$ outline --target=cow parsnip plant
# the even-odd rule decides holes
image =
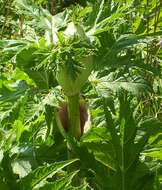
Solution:
[[[161,3],[157,1],[92,1],[88,1],[85,8],[78,6],[71,7],[53,16],[45,9],[38,7],[30,1],[16,0],[12,4],[15,9],[15,13],[23,19],[23,34],[15,36],[15,40],[7,39],[0,40],[1,56],[0,97],[0,124],[1,128],[0,133],[1,138],[0,145],[0,188],[5,189],[70,189],[123,190],[138,189],[155,190],[160,189],[161,161],[160,153],[161,147],[160,135],[162,123],[158,120],[159,116],[155,110],[160,110],[160,90],[154,94],[155,89],[158,85],[158,79],[161,75],[160,66],[161,50],[158,44],[159,35],[161,31],[159,21],[161,17],[160,11]],[[81,134],[80,110],[81,94],[88,98],[92,125],[92,129],[86,134]],[[67,107],[69,126],[68,132],[63,128],[58,111],[61,103],[66,103]],[[148,113],[147,104],[150,96],[158,98],[158,103],[153,104],[155,108]],[[143,23],[149,14],[149,10],[154,14],[147,22],[147,26]],[[147,5],[147,9],[142,8]]]

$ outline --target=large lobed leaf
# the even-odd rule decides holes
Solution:
[[[38,167],[38,168],[34,170],[29,174],[25,177],[21,179],[19,183],[19,187],[23,190],[27,190],[32,189],[47,179],[47,178],[52,176],[65,167],[77,161],[79,159],[72,159],[74,160],[69,160],[52,164],[48,166],[46,166]]]

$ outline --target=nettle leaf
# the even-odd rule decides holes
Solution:
[[[74,171],[76,172],[73,172],[67,175],[61,179],[54,182],[50,182],[46,184],[42,187],[39,188],[39,190],[58,190],[67,189],[70,185],[74,176],[78,173],[78,171]],[[36,190],[38,190],[37,188]]]
[[[33,85],[35,85],[33,81],[31,80],[27,74],[18,68],[16,68],[13,74],[13,79],[15,80],[19,80],[24,81],[29,85],[35,86]]]
[[[90,79],[90,80],[92,84],[96,89],[97,91],[101,96],[108,97],[110,96],[110,91],[116,93],[124,90],[134,95],[142,95],[143,93],[147,93],[151,91],[153,91],[152,90],[147,81],[142,79],[138,79],[134,80],[129,78],[130,77],[126,77],[116,78],[114,75],[113,77],[111,72],[108,76],[100,78],[93,75]]]
[[[12,54],[21,50],[21,49],[28,45],[29,42],[24,40],[0,40],[0,49],[4,49],[3,50],[2,52],[7,53],[10,55],[12,55],[11,57],[15,54]]]
[[[28,87],[23,81],[19,81],[13,82],[15,81],[8,81],[7,83],[7,79],[5,80],[3,80],[2,85],[0,88],[1,92],[0,90],[0,103],[12,102],[12,103],[14,102],[23,95],[25,94],[25,92],[28,88]]]
[[[117,39],[116,43],[113,45],[112,50],[113,51],[117,52],[116,53],[121,51],[123,49],[127,48],[132,47],[132,46],[137,44],[141,42],[139,41],[138,40],[137,36],[133,35],[129,35],[131,34],[127,35],[123,35],[118,38],[120,39]]]
[[[2,104],[2,106],[5,106],[1,108],[5,109],[1,111],[3,111],[3,113],[1,115],[0,120],[2,123],[3,124],[4,122],[4,125],[8,124],[9,126],[12,122],[13,124],[15,120],[19,120],[19,119],[23,120],[24,115],[24,111],[23,109],[27,99],[26,100],[26,96],[21,96],[11,107],[11,101],[10,104],[5,104],[7,105],[3,104],[5,105]],[[8,123],[6,122],[8,119]],[[1,102],[0,103],[1,105]]]
[[[150,157],[154,159],[162,160],[162,152],[161,148],[156,148],[148,150],[145,152],[141,154],[145,156],[147,157]]]
[[[14,130],[17,136],[16,137],[16,141],[19,142],[21,136],[25,129],[25,127],[22,122],[23,121],[17,120],[15,120],[13,126],[13,132]]]
[[[113,146],[111,142],[107,143],[109,142],[90,142],[88,143],[89,142],[85,143],[86,147],[91,151],[94,153],[95,159],[107,167],[111,170],[115,171],[116,170],[115,166],[116,167],[114,163],[115,155],[115,151]]]
[[[31,6],[27,0],[16,0],[16,6],[19,10],[17,11],[24,12],[22,13],[28,15],[26,16],[39,17],[40,15],[40,13],[38,7],[35,7],[37,6],[33,3]]]
[[[16,54],[16,59],[15,59],[17,67],[24,71],[35,83],[40,89],[48,89],[49,87],[49,77],[47,72],[43,70],[36,70],[35,67],[41,62],[42,58],[40,55],[38,60],[38,55],[35,54],[36,50],[37,52],[38,47],[34,43],[24,48]]]
[[[94,142],[102,142],[104,139],[107,143],[107,141],[111,140],[111,137],[109,132],[107,128],[103,127],[93,127],[88,133],[84,134],[83,139],[82,137],[84,143],[85,142],[89,143]]]
[[[156,145],[154,146],[158,145],[157,146],[162,144],[162,132],[158,132],[158,133],[150,137],[148,143],[150,145]]]
[[[139,125],[140,128],[139,129],[144,131],[148,133],[150,137],[152,134],[152,136],[162,132],[162,122],[155,118],[147,118],[149,119],[145,119],[140,122]]]
[[[43,166],[39,167],[31,172],[30,174],[20,180],[19,185],[22,190],[27,190],[32,189],[44,181],[48,178],[52,176],[65,167],[77,161],[79,159],[72,159],[74,160],[69,160],[52,164],[51,164],[47,166]]]

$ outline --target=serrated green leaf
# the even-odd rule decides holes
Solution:
[[[33,171],[28,175],[20,180],[19,185],[22,190],[26,190],[33,189],[33,188],[44,180],[45,180],[50,176],[55,174],[62,169],[67,166],[77,161],[79,159],[72,159],[74,160],[69,160],[65,161],[52,164],[48,166],[45,166],[39,167]]]
[[[39,190],[58,190],[67,189],[70,185],[74,176],[78,173],[78,171],[74,171],[76,172],[73,172],[67,175],[61,179],[54,182],[51,182],[46,184],[42,187],[39,188]]]

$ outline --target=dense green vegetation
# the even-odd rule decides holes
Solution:
[[[5,190],[117,190],[162,190],[162,78],[162,37],[162,2],[158,0],[72,0],[0,0],[0,124],[0,189]]]

